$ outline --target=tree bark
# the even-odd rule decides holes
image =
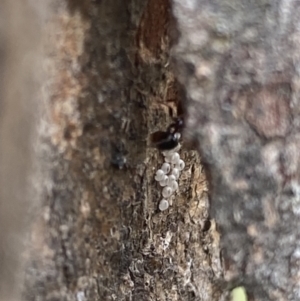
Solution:
[[[1,70],[0,171],[0,242],[0,300],[138,300],[225,300],[231,288],[241,284],[246,288],[249,300],[299,300],[299,249],[298,245],[299,185],[299,91],[298,59],[299,39],[299,7],[296,0],[258,1],[149,0],[79,1],[66,0],[32,5],[25,1],[5,2],[5,21],[1,29]],[[154,180],[155,171],[162,165],[163,157],[159,151],[149,147],[148,135],[158,130],[165,130],[172,120],[170,112],[177,111],[170,100],[183,101],[186,109],[184,138],[192,143],[183,143],[180,153],[187,165],[179,180],[179,191],[168,210],[161,212],[158,208],[162,189]],[[188,147],[194,144],[199,149],[205,169],[204,175],[198,153]],[[218,228],[221,232],[221,245],[224,274],[221,265]]]
[[[298,1],[181,1],[173,0],[173,10],[177,21],[180,37],[174,53],[180,81],[186,89],[188,102],[187,125],[186,134],[193,138],[199,147],[209,179],[211,208],[211,217],[215,218],[221,232],[221,247],[223,251],[225,267],[225,278],[231,286],[241,284],[245,286],[251,300],[300,300],[299,263],[299,161],[299,56],[300,42],[299,21],[300,9]]]
[[[47,78],[43,86],[44,110],[40,127],[40,143],[38,153],[40,157],[41,170],[36,180],[42,188],[40,195],[41,203],[37,218],[33,220],[24,294],[26,300],[205,300],[211,300],[214,294],[220,294],[214,284],[214,280],[220,278],[222,274],[219,257],[218,236],[214,222],[209,220],[206,182],[197,152],[183,147],[180,152],[186,163],[186,167],[179,181],[180,189],[168,211],[159,212],[158,207],[161,196],[161,188],[154,180],[155,171],[164,163],[162,154],[149,146],[148,137],[154,131],[165,130],[172,120],[167,100],[179,100],[181,91],[170,66],[169,53],[172,39],[176,34],[169,1],[116,0],[112,1],[54,1],[47,12],[47,20],[43,35],[45,50],[44,71]]]
[[[28,221],[31,215],[31,211],[37,200],[36,196],[33,192],[31,178],[33,172],[34,158],[33,160],[34,147],[36,140],[35,121],[39,118],[37,97],[36,93],[39,74],[40,21],[33,9],[24,1],[2,1],[0,13],[0,122],[0,300],[7,301],[20,300],[20,292],[22,287],[24,266],[23,252],[28,236]]]

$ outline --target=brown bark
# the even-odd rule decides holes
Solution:
[[[31,6],[26,2],[5,2],[7,22],[1,33],[4,47],[1,53],[1,75],[0,172],[0,235],[1,241],[0,300],[15,300],[23,281],[15,276],[23,275],[19,249],[25,250],[26,277],[23,298],[31,300],[225,300],[228,288],[241,284],[245,286],[251,300],[299,300],[298,220],[299,208],[298,60],[298,22],[299,8],[296,0],[266,1],[233,1],[173,0],[174,21],[169,2],[162,0],[68,1],[52,1],[50,6]],[[208,215],[209,204],[205,179],[198,154],[184,145],[181,152],[187,166],[180,179],[180,189],[168,211],[159,212],[160,188],[152,177],[164,159],[158,151],[149,147],[148,139],[149,133],[166,128],[171,119],[166,100],[182,98],[182,90],[186,92],[187,124],[185,136],[198,145],[209,181],[211,208],[211,218],[215,218],[220,229],[225,268],[224,283],[219,255],[219,238],[215,223]],[[173,52],[180,88],[171,67],[170,50],[172,42],[176,42]],[[27,238],[25,219],[31,219],[30,238],[25,249],[22,245],[22,237]],[[29,185],[31,155],[36,166],[34,182]],[[31,139],[30,134],[37,135],[33,128],[34,115],[38,120],[39,137]],[[35,104],[37,83],[41,87],[38,98],[41,108]],[[41,38],[45,49],[41,52],[37,46]],[[34,219],[25,211],[34,208]],[[37,152],[31,150],[32,140]]]
[[[251,300],[299,300],[299,150],[299,35],[299,21],[300,9],[298,1],[188,1],[174,0],[173,10],[178,23],[180,37],[174,52],[180,80],[187,92],[188,106],[187,126],[186,133],[191,136],[198,145],[209,176],[211,208],[211,214],[221,229],[221,246],[224,254],[225,270],[225,278],[232,285],[243,284],[246,288]]]
[[[169,210],[162,212],[158,210],[161,189],[154,180],[155,171],[163,162],[162,156],[157,150],[149,148],[148,137],[150,133],[167,127],[172,120],[165,100],[180,98],[179,88],[169,63],[172,24],[170,6],[167,1],[110,1],[54,1],[44,10],[46,20],[43,24],[43,68],[45,79],[41,86],[42,114],[38,126],[40,135],[36,160],[39,166],[35,179],[39,192],[40,206],[32,222],[26,260],[26,276],[23,296],[26,300],[211,300],[213,294],[218,294],[213,281],[221,277],[221,269],[219,259],[218,236],[214,222],[209,220],[206,183],[197,152],[182,148],[181,154],[187,165],[180,179],[180,189]]]

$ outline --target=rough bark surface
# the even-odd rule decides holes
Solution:
[[[251,300],[300,300],[300,256],[299,233],[300,195],[299,158],[300,138],[299,134],[300,82],[299,68],[300,64],[300,10],[299,1],[294,0],[288,1],[235,1],[173,0],[173,10],[177,21],[180,37],[174,51],[180,81],[186,89],[188,102],[187,133],[198,145],[209,176],[211,212],[220,228],[225,268],[225,278],[231,285],[244,284]]]
[[[155,171],[164,161],[159,151],[149,148],[148,137],[150,133],[167,127],[171,120],[166,100],[180,97],[179,89],[169,65],[171,12],[169,2],[156,0],[108,1],[54,1],[48,9],[44,33],[45,56],[43,68],[47,79],[43,86],[44,114],[39,126],[41,139],[39,147],[40,163],[43,168],[37,181],[41,187],[41,207],[36,218],[33,222],[27,262],[26,284],[24,290],[25,300],[102,300],[212,300],[212,295],[220,293],[213,283],[222,275],[219,257],[219,239],[214,222],[208,219],[208,202],[205,176],[202,170],[197,152],[182,148],[181,154],[187,165],[180,179],[180,189],[169,210],[162,212],[158,210],[161,189],[154,180]]]

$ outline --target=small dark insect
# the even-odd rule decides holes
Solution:
[[[181,116],[175,119],[173,123],[169,125],[166,131],[158,131],[151,134],[151,141],[153,145],[154,146],[158,149],[163,151],[166,150],[171,150],[178,146],[181,136],[181,135],[184,125],[183,117]]]
[[[110,159],[111,165],[120,170],[127,166],[127,161],[126,156],[128,153],[123,143],[121,142],[117,142],[119,143],[112,143],[111,148],[111,161]]]
[[[114,167],[119,169],[123,169],[124,166],[126,166],[126,161],[127,163],[126,157],[122,154],[114,154],[111,159],[111,163]]]
[[[150,137],[152,145],[158,149],[162,151],[171,150],[177,147],[181,138],[184,125],[184,109],[182,101],[179,100],[185,96],[182,93],[182,97],[180,96],[173,99],[168,99],[167,102],[170,103],[174,103],[176,107],[176,113],[177,117],[173,121],[167,128],[166,131],[159,131],[152,133]],[[170,115],[173,115],[174,113],[170,106],[165,103],[163,104],[168,106],[170,111]]]

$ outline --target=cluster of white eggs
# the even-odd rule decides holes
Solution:
[[[168,199],[178,190],[178,181],[181,171],[185,168],[185,163],[180,157],[179,153],[175,150],[167,151],[163,152],[164,158],[164,162],[160,169],[156,170],[155,180],[159,182],[159,185],[163,187],[162,192],[162,199],[159,204],[160,211],[167,210],[169,207],[169,203]]]

